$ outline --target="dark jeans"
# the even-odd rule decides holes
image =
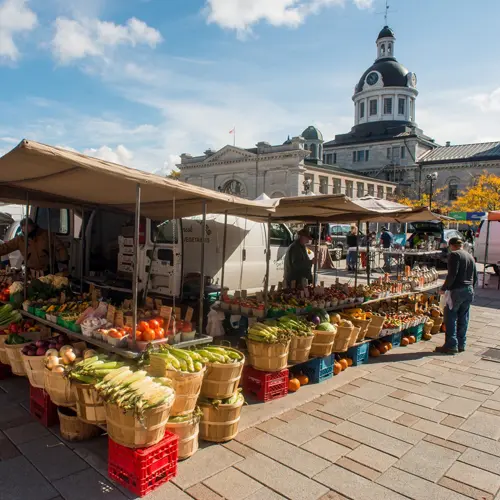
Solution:
[[[469,313],[470,307],[474,299],[474,291],[472,285],[450,291],[453,304],[453,310],[446,306],[445,309],[445,326],[446,324],[445,347],[452,349],[461,348],[465,349],[466,343],[466,336],[469,320]]]

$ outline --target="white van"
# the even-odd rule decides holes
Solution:
[[[480,225],[476,234],[474,254],[477,262],[485,264],[492,267],[497,275],[500,275],[500,221],[491,221],[489,225],[488,245],[487,258],[486,255],[486,242],[488,230],[487,227],[488,215],[487,215],[481,219]]]
[[[147,285],[150,292],[167,296],[181,296],[184,283],[191,277],[200,275],[201,262],[202,216],[169,221],[161,224],[147,219],[141,219],[140,228],[138,261],[139,267],[139,291],[143,290]],[[85,241],[83,271],[89,281],[98,281],[94,275],[115,273],[126,281],[131,282],[133,267],[133,248],[134,220],[133,216],[96,209],[85,213]],[[255,222],[241,217],[227,216],[227,232],[224,286],[232,290],[257,291],[263,289],[266,267],[267,223]],[[67,245],[70,256],[70,271],[73,276],[80,276],[80,242],[82,222],[81,214],[65,209],[50,209],[51,230]],[[205,276],[215,285],[221,285],[224,229],[224,215],[211,215],[207,216],[204,233],[205,243]],[[270,285],[283,280],[284,258],[288,247],[293,241],[292,233],[285,224],[271,223]],[[31,212],[34,221],[44,229],[48,226],[47,209],[34,208]]]

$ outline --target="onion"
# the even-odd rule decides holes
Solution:
[[[60,365],[56,365],[56,366],[52,368],[52,372],[57,373],[64,373],[64,367]]]

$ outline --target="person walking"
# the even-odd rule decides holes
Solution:
[[[470,307],[474,299],[474,288],[477,284],[478,276],[476,265],[473,257],[463,249],[463,241],[459,238],[453,238],[449,240],[448,273],[445,281],[439,293],[446,295],[445,318],[445,324],[446,328],[444,345],[436,348],[436,352],[447,354],[454,354],[464,351],[466,346],[466,335],[468,327]]]
[[[313,278],[311,268],[313,263],[308,254],[306,245],[310,242],[311,236],[308,230],[304,228],[297,233],[297,239],[291,244],[287,250],[284,261],[284,278],[289,288],[294,281],[297,287],[302,287],[304,284],[304,280],[307,280],[308,284],[312,284]]]
[[[358,229],[356,225],[352,225],[349,233],[346,238],[346,242],[348,250],[347,253],[347,271],[354,271],[356,267],[357,257],[357,251],[349,251],[350,248],[354,248],[358,246]]]
[[[391,257],[390,250],[394,241],[394,237],[387,227],[383,226],[382,231],[380,238],[381,245],[384,251],[384,271],[391,273]]]

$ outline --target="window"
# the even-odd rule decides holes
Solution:
[[[359,105],[359,118],[362,119],[364,118],[365,114],[365,104],[364,102],[360,102]]]
[[[292,239],[289,231],[285,225],[277,223],[270,223],[270,244],[273,246],[277,246],[288,247],[292,243]]]
[[[333,194],[341,194],[341,179],[335,178],[333,180]]]
[[[365,161],[369,161],[369,150],[366,150],[365,153]]]
[[[360,198],[364,196],[364,183],[362,182],[358,182],[357,185],[357,197]]]
[[[377,198],[383,199],[384,195],[384,187],[382,186],[377,186]]]
[[[337,162],[337,153],[334,153],[333,156],[333,164],[336,164]]]
[[[353,181],[346,181],[346,196],[352,198],[353,196],[354,185]]]
[[[405,109],[406,99],[404,98],[399,98],[398,103],[398,114],[400,115],[404,115],[405,113]]]
[[[49,230],[48,218],[48,214],[50,211],[50,229],[52,233],[56,233],[60,235],[69,235],[69,209],[54,209],[38,208],[36,212],[35,221],[42,229]]]
[[[387,148],[387,159],[391,159],[391,148]]]
[[[162,223],[158,221],[151,221],[151,238],[153,243],[156,237],[156,243],[161,244],[173,244],[178,242],[179,220],[176,225],[172,224],[172,221],[169,221]]]
[[[453,201],[457,200],[458,196],[458,185],[456,181],[452,181],[449,183],[448,190],[448,199],[449,201]]]
[[[319,179],[319,192],[322,194],[328,194],[328,178],[326,177],[320,176]]]
[[[363,150],[357,152],[357,161],[360,162],[365,161],[365,151]]]
[[[412,98],[410,101],[410,120],[414,121],[414,101]]]
[[[392,98],[384,98],[384,114],[392,114]]]
[[[352,153],[353,158],[353,162],[356,162],[356,151],[353,151],[353,155]]]
[[[406,155],[406,148],[407,147],[403,146],[401,148],[401,158],[404,159]]]
[[[370,105],[370,116],[372,116],[377,115],[378,111],[378,105],[377,107],[378,101],[375,99],[373,99],[369,101]]]
[[[367,189],[368,190],[367,194],[370,196],[374,196],[375,192],[375,186],[372,184],[368,184]]]
[[[317,145],[315,144],[311,144],[310,147],[311,154],[310,157],[314,158],[314,159],[318,157],[317,154]]]
[[[385,44],[382,44],[381,47],[381,55],[384,56],[385,56]]]
[[[390,199],[392,197],[393,189],[389,187],[387,187],[386,190],[386,195],[387,199]]]
[[[325,156],[326,160],[325,163],[329,165],[332,164],[333,158],[333,154],[326,154]]]
[[[304,179],[305,183],[307,180],[309,187],[309,191],[314,191],[314,175],[310,174],[306,174],[304,175]],[[306,190],[304,184],[304,191]]]
[[[391,56],[392,56],[392,43],[388,43],[388,55]]]

